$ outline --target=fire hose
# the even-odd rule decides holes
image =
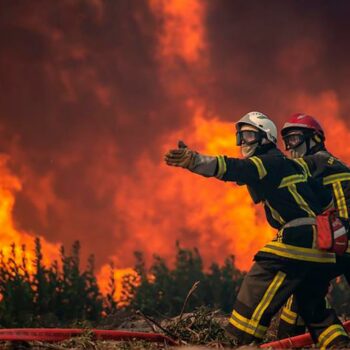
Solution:
[[[305,334],[300,335],[275,341],[267,343],[261,345],[260,348],[285,349],[288,348],[301,348],[308,347],[312,346],[313,342],[313,341],[309,333],[305,333]],[[350,321],[346,321],[343,325],[346,331],[350,332]]]
[[[44,328],[14,328],[12,329],[0,329],[0,341],[33,341],[56,342],[62,341],[82,334],[87,331],[83,329]],[[169,345],[179,345],[176,341],[165,335],[158,333],[136,332],[132,331],[108,330],[93,329],[89,331],[93,334],[93,340],[113,340],[118,341],[139,340],[143,340],[152,342],[165,343]],[[260,348],[284,349],[291,348],[302,348],[312,346],[313,342],[309,333],[304,334],[267,343],[261,345]],[[346,331],[350,332],[350,321],[346,321],[343,325]]]
[[[33,341],[56,342],[65,340],[82,334],[87,331],[83,329],[73,329],[51,328],[14,328],[12,329],[0,329],[0,341]],[[165,335],[158,333],[135,332],[131,331],[109,330],[92,329],[93,339],[98,340],[114,340],[118,341],[125,340],[123,341],[132,340],[144,340],[152,342],[165,343],[172,345],[177,345],[176,341]]]

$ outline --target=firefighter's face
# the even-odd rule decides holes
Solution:
[[[284,138],[283,139],[285,144],[285,149],[289,151],[290,153],[291,158],[298,158],[303,156],[306,154],[307,148],[305,140],[305,136],[302,130],[292,130],[282,137]]]
[[[253,155],[258,145],[259,138],[260,136],[259,129],[258,129],[253,126],[246,124],[247,125],[242,125],[240,129],[237,133],[237,142],[240,146],[242,157],[247,158]]]

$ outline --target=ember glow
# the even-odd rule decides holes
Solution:
[[[274,233],[265,222],[261,208],[253,205],[245,188],[213,179],[205,179],[180,169],[166,167],[162,159],[165,151],[182,139],[191,147],[204,153],[239,156],[235,143],[233,122],[248,111],[259,110],[276,120],[279,128],[288,114],[302,112],[317,116],[327,131],[327,146],[337,156],[350,163],[350,151],[348,143],[350,105],[346,79],[350,74],[347,58],[349,30],[347,13],[350,9],[349,2],[273,0],[266,4],[260,1],[244,2],[233,0],[139,0],[121,1],[89,0],[82,2],[62,0],[58,2],[1,2],[0,7],[0,93],[1,199],[1,226],[0,241],[4,250],[12,241],[19,245],[38,235],[44,237],[48,260],[53,260],[53,250],[61,243],[69,247],[76,238],[82,243],[84,257],[95,252],[101,287],[106,285],[107,265],[111,259],[117,268],[116,277],[133,267],[133,251],[142,250],[149,264],[153,253],[164,256],[171,265],[177,239],[186,247],[198,247],[207,264],[235,254],[238,267],[248,269],[254,254]]]

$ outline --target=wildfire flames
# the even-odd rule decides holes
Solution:
[[[109,275],[108,263],[111,259],[117,268],[116,279],[132,271],[134,250],[143,250],[149,263],[154,252],[172,262],[176,239],[185,247],[198,247],[206,263],[221,261],[230,254],[235,254],[238,268],[249,269],[254,253],[275,233],[266,223],[260,207],[254,206],[245,188],[213,179],[202,178],[181,169],[167,167],[162,160],[164,153],[182,139],[192,148],[204,153],[240,156],[234,142],[234,122],[247,111],[258,110],[271,116],[281,126],[285,117],[294,112],[304,112],[316,116],[325,127],[328,149],[346,162],[350,162],[350,145],[346,142],[349,129],[346,117],[349,111],[346,86],[341,79],[349,70],[344,54],[347,39],[338,47],[331,35],[347,38],[347,18],[309,2],[273,1],[268,7],[257,0],[252,7],[236,1],[172,0],[117,1],[91,0],[81,3],[63,0],[59,2],[3,2],[0,11],[0,42],[3,52],[0,58],[1,87],[0,102],[0,143],[3,154],[0,158],[0,242],[5,255],[9,254],[11,244],[32,246],[34,236],[42,236],[47,263],[55,259],[60,243],[68,245],[78,238],[82,243],[84,256],[92,252],[96,254],[100,286],[106,291]],[[281,22],[280,13],[290,13],[290,25]],[[323,24],[327,22],[332,24],[325,34]],[[333,58],[337,60],[338,72],[333,70]]]
[[[21,183],[9,170],[7,165],[8,161],[7,157],[0,155],[0,199],[0,228],[1,226],[0,240],[1,250],[5,258],[11,254],[11,244],[15,244],[15,251],[18,261],[20,261],[22,257],[22,246],[26,245],[26,256],[29,262],[28,269],[31,270],[31,262],[34,258],[33,249],[34,247],[33,234],[23,231],[17,230],[13,218],[13,209],[15,202],[15,193],[21,190]],[[59,246],[48,242],[41,236],[37,233],[36,235],[42,240],[42,245],[45,252],[44,259],[44,263],[48,264],[54,259],[58,259],[58,250]]]

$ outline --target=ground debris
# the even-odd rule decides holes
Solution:
[[[184,314],[180,317],[176,317],[172,319],[163,321],[162,325],[168,332],[172,334],[174,338],[182,344],[205,345],[208,347],[220,348],[227,347],[232,347],[236,345],[230,337],[224,331],[223,326],[227,321],[227,317],[218,310],[213,310],[206,307],[200,307],[193,312]]]

